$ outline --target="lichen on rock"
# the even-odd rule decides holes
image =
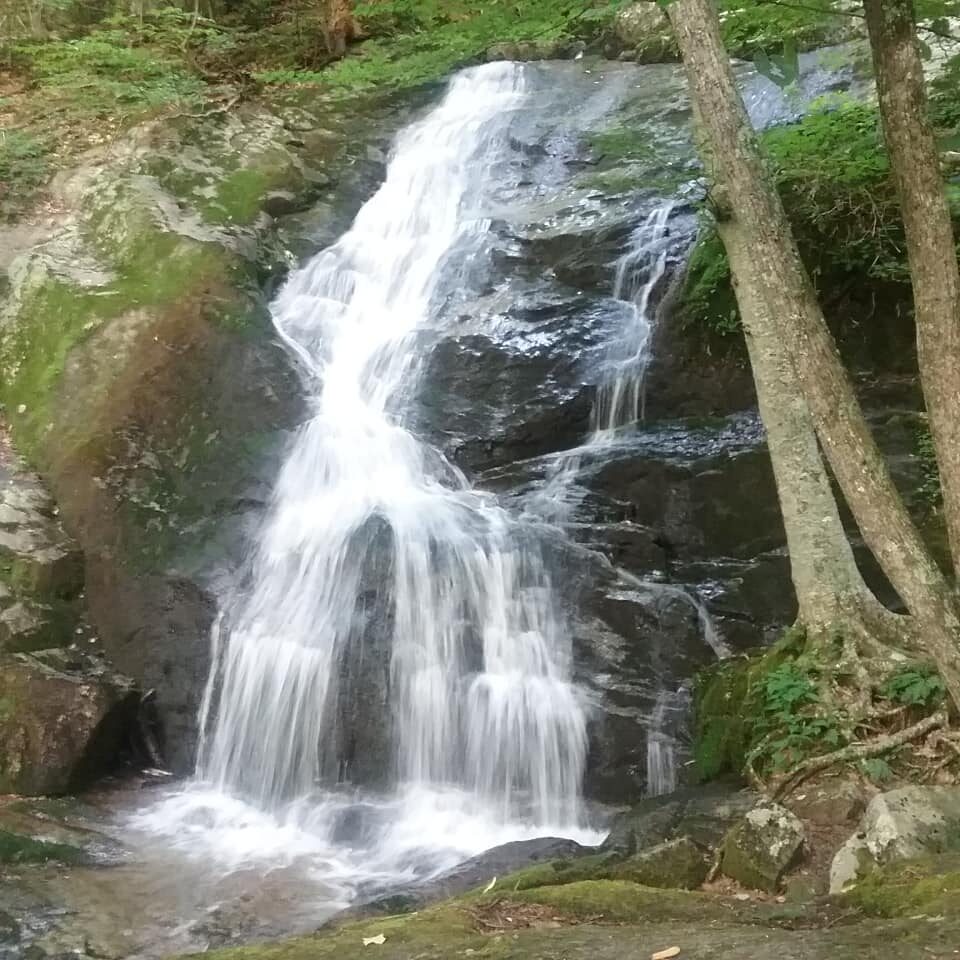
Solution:
[[[750,888],[771,891],[778,889],[783,874],[795,862],[803,847],[805,836],[803,824],[793,813],[777,803],[763,802],[750,811],[729,833],[723,843],[721,869],[725,875]]]

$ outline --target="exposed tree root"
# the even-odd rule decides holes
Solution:
[[[839,763],[863,760],[880,755],[916,739],[936,729],[946,726],[948,719],[947,710],[941,710],[912,725],[892,734],[882,735],[868,741],[849,745],[836,751],[802,761],[778,783],[771,796],[775,800],[780,800],[811,776]]]

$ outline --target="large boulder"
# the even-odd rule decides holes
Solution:
[[[733,827],[724,840],[721,867],[723,873],[746,887],[769,891],[778,889],[782,876],[797,859],[802,849],[805,838],[804,826],[797,816],[779,804],[763,802],[747,813],[743,819]]]
[[[700,887],[707,878],[709,866],[703,849],[688,837],[681,837],[643,850],[615,865],[609,873],[610,879],[630,881],[652,887],[678,889],[694,889]]]
[[[557,861],[567,862],[582,858],[591,853],[591,848],[583,846],[570,839],[547,837],[507,843],[483,852],[431,879],[389,891],[368,902],[338,913],[335,922],[351,917],[401,913],[416,910],[435,902],[458,895],[534,865]]]
[[[757,805],[760,796],[751,791],[731,789],[721,783],[697,788],[689,788],[664,796],[647,798],[615,817],[601,849],[631,855],[670,840],[688,838],[704,849],[713,849],[719,846],[730,829],[749,811]]]
[[[139,126],[107,150],[95,151],[51,185],[58,213],[39,242],[7,259],[6,297],[0,311],[0,394],[14,442],[41,474],[59,505],[64,526],[82,549],[87,607],[96,634],[116,667],[154,691],[165,761],[180,772],[192,770],[197,712],[208,670],[210,628],[217,613],[217,588],[243,561],[247,534],[264,507],[287,431],[301,416],[301,388],[290,360],[276,341],[263,295],[299,251],[312,250],[343,228],[383,168],[366,153],[371,141],[401,117],[397,105],[371,100],[362,108],[338,109],[293,98],[273,107],[264,102],[197,118],[185,115]],[[0,645],[22,649],[54,645],[37,624],[38,609],[6,598],[0,601]],[[72,583],[76,553],[59,563],[38,541],[33,552],[44,564],[20,565],[20,580],[59,589]],[[314,205],[318,216],[283,232],[274,216]]]
[[[941,786],[909,786],[879,794],[870,801],[858,829],[837,853],[831,865],[830,892],[838,893],[855,883],[877,866],[930,854],[936,854],[960,848],[960,788]]]
[[[0,655],[0,792],[30,795],[61,794],[82,786],[114,766],[121,744],[131,731],[138,699],[131,681],[107,671],[91,661],[79,663],[52,656]]]

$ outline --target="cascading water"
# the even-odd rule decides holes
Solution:
[[[514,112],[524,99],[524,69],[507,62],[464,71],[453,80],[442,104],[399,136],[384,181],[341,239],[291,276],[272,306],[276,328],[305,373],[313,415],[299,431],[281,471],[251,565],[249,587],[225,611],[214,642],[214,662],[202,712],[205,722],[196,779],[234,811],[239,801],[269,814],[275,823],[333,842],[345,801],[330,800],[343,763],[336,750],[338,682],[343,663],[367,643],[365,599],[373,592],[383,615],[376,628],[388,633],[392,784],[370,857],[388,874],[408,868],[417,849],[429,845],[424,829],[443,835],[442,817],[451,818],[453,850],[426,865],[433,870],[502,841],[532,834],[582,832],[581,787],[586,751],[586,713],[570,676],[570,639],[536,538],[407,427],[424,338],[443,325],[442,300],[476,269],[490,225],[486,209],[511,173],[509,132]]]
[[[676,206],[676,201],[668,200],[657,205],[631,237],[628,248],[616,263],[613,297],[627,305],[628,317],[620,335],[612,345],[604,377],[599,387],[592,415],[595,441],[618,429],[636,422],[641,413],[644,378],[650,358],[650,342],[653,326],[650,314],[651,297],[665,275],[669,251],[669,219]]]

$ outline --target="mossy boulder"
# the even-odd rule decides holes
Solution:
[[[209,579],[241,560],[243,536],[267,500],[278,454],[301,411],[300,385],[294,368],[274,337],[266,302],[268,289],[292,261],[271,213],[281,192],[287,209],[301,209],[319,199],[327,205],[326,221],[342,226],[370,187],[362,178],[380,170],[364,153],[383,116],[394,116],[394,107],[352,111],[291,96],[281,103],[158,120],[133,129],[107,153],[94,153],[54,183],[55,200],[64,211],[47,237],[11,261],[8,296],[0,315],[0,393],[15,444],[45,479],[83,556],[86,599],[93,626],[115,666],[155,692],[166,761],[180,771],[192,769],[197,709],[207,671],[209,631],[217,609]],[[308,135],[323,132],[322,149],[307,149]]]
[[[756,806],[761,797],[754,792],[719,783],[705,787],[681,790],[669,795],[644,799],[614,819],[608,836],[601,847],[602,851],[614,851],[630,856],[670,840],[688,838],[705,850],[716,848],[731,828],[750,810]]]
[[[114,764],[122,739],[128,734],[137,699],[131,682],[89,664],[85,671],[70,672],[50,666],[36,657],[0,654],[0,793],[39,795],[64,793],[82,786]]]
[[[857,829],[835,856],[831,868],[831,891],[838,893],[868,876],[877,866],[960,849],[960,788],[943,786],[923,786],[915,785],[881,793],[872,798]]]
[[[960,852],[952,851],[947,853],[910,859],[882,866],[873,871],[841,898],[842,902],[855,906],[872,915],[886,917],[923,915],[929,917],[960,916]]]
[[[706,879],[709,867],[703,850],[688,837],[682,837],[641,851],[617,864],[609,871],[612,879],[625,880],[651,887],[663,888],[694,889],[702,885]]]
[[[753,809],[732,829],[723,842],[721,869],[725,875],[750,888],[768,891],[777,891],[784,874],[797,860],[802,850],[805,838],[804,825],[793,813],[779,804],[764,802]]]

